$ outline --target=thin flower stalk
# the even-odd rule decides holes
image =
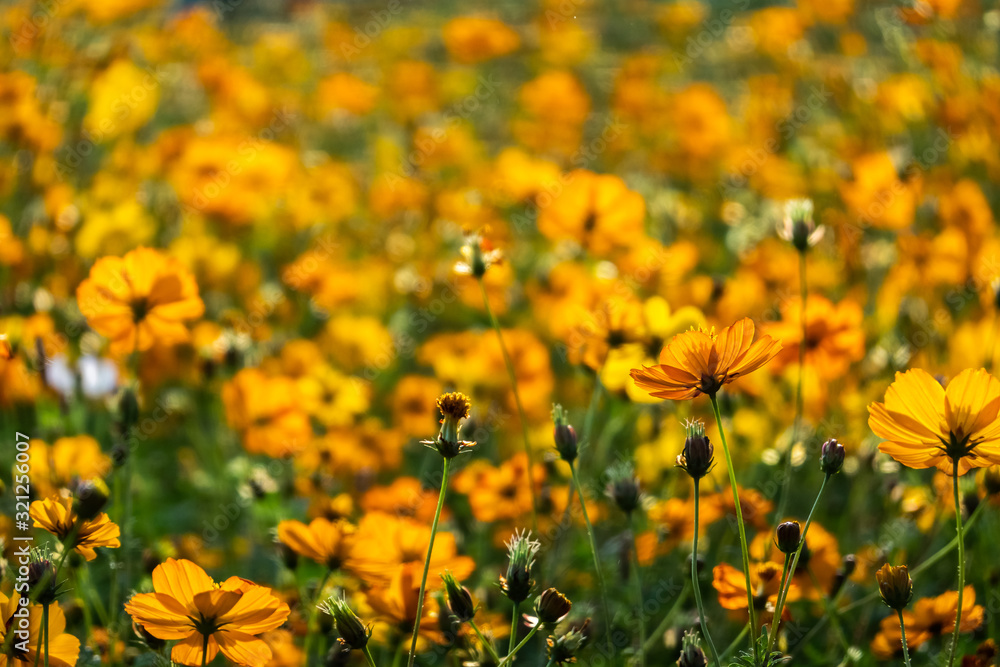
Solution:
[[[959,466],[958,459],[954,459],[953,486],[956,521],[956,528],[958,544],[958,595],[955,622],[948,660],[948,667],[952,667],[956,656],[961,628],[961,621],[964,589],[965,585],[965,567],[964,534],[962,518],[962,506],[959,491]]]
[[[699,508],[700,504],[700,479],[694,477],[694,531],[691,561],[691,581],[699,616],[702,633],[709,647],[712,660],[717,666],[721,667],[719,655],[710,634],[700,588],[698,576],[698,542],[700,526]]]
[[[416,655],[416,647],[425,599],[426,585],[435,538],[446,495],[450,459],[443,456],[442,480],[435,512],[432,524],[427,553],[424,564],[419,592],[415,619],[408,660],[408,667],[413,667]]]
[[[790,567],[790,574],[795,572],[802,552],[806,542],[808,531],[830,475],[825,475],[803,528],[798,547],[794,553]],[[773,621],[774,627],[769,634],[767,651],[766,655],[770,654],[774,646],[781,617],[788,592],[791,586],[791,575],[780,590]]]
[[[602,600],[603,613],[605,618],[606,628],[610,641],[611,620],[610,607],[608,603],[607,590],[600,562],[599,553],[593,528],[587,510],[585,501],[580,484],[575,464],[571,464],[570,467],[573,484],[576,490],[583,514],[591,549]]]
[[[752,634],[756,634],[756,617],[753,598],[753,589],[750,577],[750,566],[748,545],[733,463],[722,423],[720,410],[716,393],[711,393],[710,397],[715,417],[723,446],[730,483],[734,501],[745,577],[748,600],[749,624]],[[754,657],[757,658],[757,648],[756,641],[751,641]]]

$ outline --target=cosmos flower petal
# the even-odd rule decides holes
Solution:
[[[263,640],[243,632],[227,629],[223,629],[213,635],[217,639],[224,655],[234,663],[251,667],[264,667],[272,658],[272,651]]]
[[[156,591],[168,594],[189,610],[196,610],[194,599],[196,594],[213,589],[213,581],[204,570],[194,563],[185,559],[177,560],[169,558],[155,568],[152,575],[153,584]]]
[[[920,423],[930,432],[946,438],[947,434],[944,430],[944,389],[936,379],[921,369],[913,369],[905,372],[896,374],[895,379],[886,392],[884,406],[891,412],[908,415]]]
[[[217,589],[206,591],[194,594],[194,603],[199,612],[204,618],[220,620],[240,601],[243,596],[240,592]]]
[[[200,667],[203,663],[204,652],[203,648],[204,636],[196,632],[176,644],[171,651],[171,658],[173,662],[190,667]],[[217,655],[219,651],[219,645],[213,635],[208,641],[206,662],[210,663]]]
[[[188,610],[170,595],[162,593],[135,594],[125,605],[126,612],[139,624],[156,637],[166,640],[183,639],[195,631],[188,616]]]

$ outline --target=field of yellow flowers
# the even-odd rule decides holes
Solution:
[[[0,16],[0,667],[222,667],[552,667],[574,662],[588,667],[995,666],[1000,654],[1000,368],[996,368],[1000,312],[1000,7],[995,0],[670,0],[523,0],[424,3],[384,0],[7,0]]]

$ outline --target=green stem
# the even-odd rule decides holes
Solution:
[[[958,595],[956,616],[947,666],[952,667],[957,651],[959,641],[964,589],[965,573],[964,562],[965,558],[964,545],[964,535],[962,519],[962,508],[959,490],[959,460],[954,458],[953,485],[958,545]]]
[[[902,613],[902,610],[897,610],[897,613],[899,620],[901,632],[901,640],[906,667],[911,667],[911,663],[905,631],[905,626]]]
[[[42,616],[42,626],[41,631],[44,638],[44,667],[49,667],[49,645],[50,641],[49,624],[49,603],[43,603]]]
[[[513,650],[499,663],[498,667],[503,667],[513,661],[513,657],[525,646],[542,625],[538,624],[534,627],[533,627],[523,640],[515,646]]]
[[[517,622],[520,602],[514,602],[512,614],[510,634],[508,645],[508,655],[512,652],[516,644],[516,638],[518,626]]]
[[[807,336],[806,315],[807,293],[807,271],[806,252],[802,251],[799,254],[800,285],[800,311],[801,339],[798,349],[798,370],[795,400],[795,413],[791,439],[785,459],[785,466],[780,499],[776,516],[778,521],[783,520],[787,508],[792,472],[792,460],[794,448],[799,439],[804,410],[803,385],[805,364],[805,353]]]
[[[600,562],[599,554],[592,524],[589,517],[579,481],[575,464],[570,464],[572,480],[577,492],[583,515],[594,561],[596,575],[600,589],[608,639],[610,646],[612,626],[606,586]]]
[[[432,525],[427,554],[424,565],[419,594],[408,661],[408,667],[412,667],[415,659],[418,636],[425,598],[426,583],[432,554],[435,537],[446,494],[450,459],[443,457],[442,481],[435,513]]]
[[[709,394],[723,446],[734,503],[738,526],[748,602],[749,623],[752,631],[756,635],[756,618],[750,574],[749,553],[735,473],[730,451],[727,442],[721,419],[721,415],[716,394]],[[751,636],[751,645],[755,663],[758,661],[758,654],[756,638]]]
[[[643,644],[646,636],[646,629],[642,585],[641,571],[637,551],[637,546],[635,524],[633,515],[630,513],[631,544],[632,566],[636,600],[637,607],[636,611],[638,622],[638,640],[639,663],[641,667],[645,667],[646,663],[645,652],[643,648]]]
[[[307,666],[311,661],[312,650],[315,639],[315,634],[317,629],[318,607],[324,589],[331,575],[331,571],[327,569],[318,586],[310,612],[307,624],[307,634],[304,647]]]
[[[205,667],[208,662],[208,649],[210,634],[203,634],[203,655],[202,660],[201,667]]]
[[[654,631],[645,641],[643,647],[647,653],[655,647],[658,640],[662,643],[664,634],[679,610],[686,600],[690,591],[689,587],[685,585],[682,589],[677,599],[674,604]]]
[[[533,475],[534,471],[534,463],[528,428],[528,422],[521,401],[515,369],[503,338],[499,323],[490,306],[485,286],[481,278],[478,280],[486,312],[496,333],[504,362],[511,383],[512,391],[517,409],[521,426],[524,448],[527,457],[528,469],[527,481],[530,490],[532,502],[532,530],[537,534],[538,530],[537,515],[537,501]]]
[[[791,567],[793,556],[789,554],[785,554],[782,572],[779,585],[779,600],[780,594],[785,588]],[[781,619],[780,615],[772,616],[771,626],[769,630],[769,635],[768,650],[765,656],[770,654],[770,649],[781,623]]]
[[[483,645],[486,651],[494,661],[494,663],[500,663],[500,658],[492,644],[492,642],[488,641],[484,636],[473,619],[469,620],[470,625]]]
[[[719,656],[708,629],[706,614],[700,588],[698,573],[698,544],[700,524],[699,513],[700,498],[699,479],[694,477],[694,528],[693,547],[691,559],[691,580],[697,606],[702,633],[710,649],[712,659],[718,667],[722,667]]]
[[[99,619],[106,628],[109,623],[108,613],[104,607],[103,602],[95,590],[89,574],[89,568],[85,561],[79,571],[83,579],[83,585],[86,589],[88,597],[91,599]]]
[[[364,648],[364,654],[368,663],[369,667],[376,667],[376,664],[371,654],[369,646],[366,644]]]
[[[788,592],[791,586],[791,581],[794,576],[801,554],[806,543],[806,538],[814,515],[830,475],[826,473],[802,531],[798,547],[795,552],[791,564],[787,585],[779,589],[779,596],[774,615],[773,628],[769,635],[766,656],[771,654],[777,634],[777,630],[780,625],[781,617]]]

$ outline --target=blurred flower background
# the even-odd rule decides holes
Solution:
[[[772,651],[808,665],[995,664],[999,634],[1000,383],[993,376],[1000,323],[1000,243],[994,213],[1000,203],[1000,5],[972,0],[807,0],[768,6],[758,0],[456,2],[257,0],[9,0],[0,9],[0,394],[4,574],[0,587],[0,661],[53,665],[362,665],[660,664],[775,665]],[[886,564],[907,565],[889,586],[874,574]]]

